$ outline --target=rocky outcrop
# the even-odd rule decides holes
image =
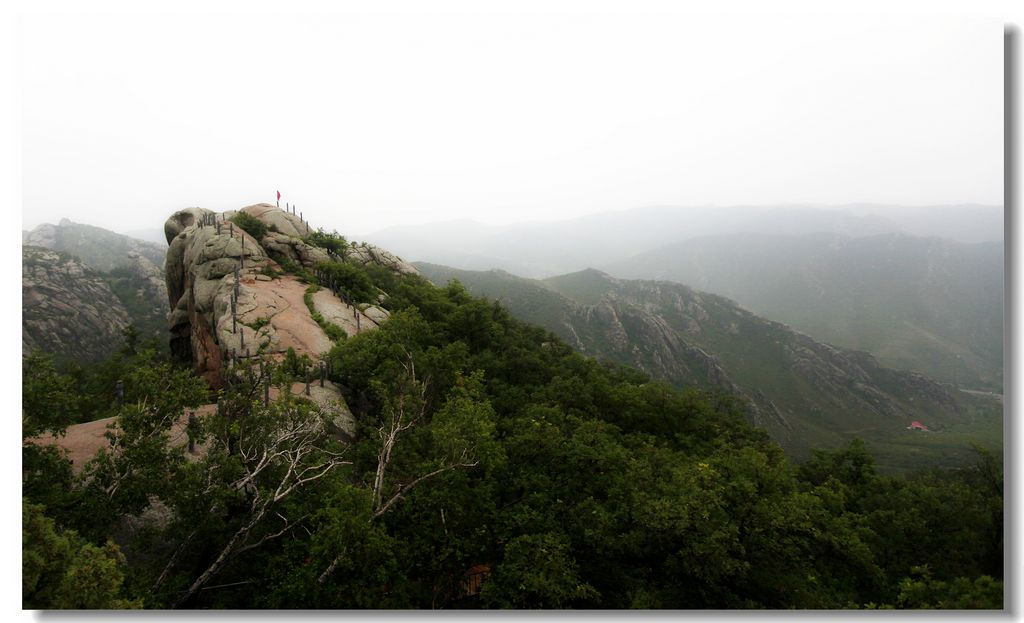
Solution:
[[[195,361],[197,371],[213,385],[219,385],[218,379],[222,349],[215,335],[217,320],[214,314],[215,301],[220,293],[223,298],[222,282],[237,271],[240,277],[262,269],[269,261],[260,245],[241,229],[223,221],[223,217],[198,207],[176,212],[165,224],[165,233],[168,237],[168,247],[165,269],[168,302],[171,310],[169,321],[171,352],[181,358]],[[218,219],[218,224],[205,224],[205,219]]]
[[[329,259],[327,252],[322,249],[308,244],[299,238],[276,232],[270,232],[262,238],[262,245],[272,257],[279,257],[284,258],[307,267],[315,266],[317,262]]]
[[[308,286],[294,276],[278,274],[286,260],[310,269],[329,257],[326,251],[302,240],[314,230],[300,218],[268,204],[256,204],[240,210],[264,222],[268,230],[258,241],[229,220],[237,211],[218,214],[197,207],[175,212],[163,226],[169,243],[165,266],[171,349],[178,357],[192,361],[196,370],[214,387],[220,386],[223,369],[231,357],[280,357],[290,349],[316,360],[332,347],[332,342],[303,300]],[[321,315],[320,321],[337,325],[350,335],[376,328],[388,315],[385,309],[371,305],[352,305],[325,288],[312,293],[313,309]],[[345,260],[361,263],[373,261],[398,271],[416,271],[401,259],[373,247],[358,247],[363,251],[349,254]]]
[[[110,355],[123,341],[123,331],[131,321],[128,312],[111,290],[103,275],[71,256],[44,248],[24,246],[22,250],[22,299],[23,353],[38,350],[61,355],[82,361],[95,361]]]
[[[272,231],[287,236],[300,239],[311,234],[314,230],[300,217],[266,203],[245,206],[241,211],[259,219]],[[224,214],[228,218],[233,217],[233,212],[228,212]]]
[[[23,232],[23,245],[42,247],[74,256],[103,279],[114,295],[104,303],[127,311],[129,321],[139,332],[141,337],[154,340],[160,344],[166,344],[167,297],[163,266],[167,246],[136,239],[101,228],[72,222],[63,218],[58,225],[44,224],[29,232]],[[74,341],[91,341],[86,328],[69,327],[65,330],[76,335]],[[52,344],[63,349],[58,354],[80,359],[61,344]],[[119,337],[111,343],[108,352],[122,342]]]
[[[380,248],[367,243],[358,243],[350,246],[347,259],[363,265],[374,263],[396,272],[404,274],[414,274],[418,273],[417,269],[411,264],[391,253]]]

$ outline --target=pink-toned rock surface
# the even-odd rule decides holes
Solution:
[[[238,211],[215,213],[198,207],[177,211],[164,223],[168,246],[165,274],[168,300],[171,349],[176,356],[193,361],[194,369],[214,390],[222,387],[231,373],[230,355],[281,359],[289,348],[314,360],[320,359],[334,344],[314,319],[304,300],[307,285],[292,275],[269,276],[264,269],[281,269],[273,258],[284,258],[309,267],[328,257],[326,252],[301,240],[315,229],[298,217],[269,204],[256,204],[241,209],[272,229],[260,242],[229,221]],[[313,305],[326,321],[342,327],[349,336],[373,329],[388,318],[388,312],[377,306],[349,306],[325,288],[313,293]],[[77,471],[108,442],[104,436],[114,417],[69,427],[65,437],[42,436],[29,443],[58,444],[65,448]],[[355,436],[355,422],[337,386],[328,381],[322,388],[315,373],[308,398],[330,418],[335,433],[350,437]],[[359,264],[376,263],[398,272],[416,272],[415,268],[394,255],[370,245],[352,245],[348,260]],[[186,445],[187,413],[171,427],[172,443]],[[304,383],[294,383],[290,389],[293,394],[306,398]],[[212,412],[214,405],[204,405],[198,409],[199,414]],[[234,321],[232,315],[232,300],[236,291],[236,270],[238,274]],[[271,388],[271,400],[277,397],[278,389]]]
[[[25,443],[44,445],[56,444],[64,448],[75,472],[79,473],[88,461],[102,449],[110,449],[109,442],[106,436],[109,427],[116,425],[116,418],[112,417],[69,426],[64,436],[43,435],[25,440]],[[356,423],[337,386],[328,380],[321,387],[319,379],[311,380],[307,396],[305,382],[294,382],[288,389],[292,395],[308,400],[317,406],[322,413],[329,416],[335,433],[340,433],[350,438],[355,436]],[[184,448],[188,444],[187,427],[189,411],[198,417],[213,414],[216,409],[216,404],[207,404],[186,411],[172,425],[169,435],[170,444]],[[187,456],[194,459],[203,456],[205,449],[201,446],[196,446],[195,451]],[[276,400],[280,394],[278,387],[271,387],[269,391],[270,401]]]
[[[241,276],[236,307],[236,323],[232,321],[230,304],[234,283],[233,275],[226,277],[217,293],[214,303],[214,316],[217,320],[216,333],[218,344],[237,353],[244,353],[246,347],[254,355],[260,347],[265,354],[281,354],[292,348],[300,355],[305,353],[315,360],[328,351],[333,345],[330,339],[313,319],[304,301],[306,285],[293,276],[287,275],[264,281],[251,273]],[[259,329],[251,328],[263,323]]]
[[[50,445],[55,443],[63,447],[72,463],[75,472],[80,472],[88,460],[94,457],[101,448],[109,448],[109,441],[105,436],[109,427],[116,424],[116,417],[111,417],[67,427],[66,435],[54,438],[51,434],[25,440],[26,443],[35,443],[41,445]],[[186,431],[188,416],[186,411],[172,426],[170,432],[170,441],[172,445],[183,446],[187,444],[187,435]],[[199,416],[211,413],[215,410],[216,406],[210,403],[191,410]]]
[[[350,337],[362,332],[376,328],[388,315],[386,310],[371,306],[362,312],[357,306],[347,304],[340,300],[331,292],[325,289],[320,289],[312,295],[314,307],[323,317],[325,321],[332,323],[344,329]]]
[[[303,222],[299,217],[268,203],[262,203],[245,207],[240,210],[257,218],[269,226],[273,226],[282,234],[289,236],[301,238],[315,231],[307,222]]]

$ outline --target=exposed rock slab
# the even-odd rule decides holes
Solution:
[[[269,227],[275,228],[279,234],[300,239],[311,234],[314,230],[297,216],[283,210],[271,204],[263,203],[245,207],[240,210],[258,219]]]
[[[367,243],[360,243],[349,246],[347,258],[362,265],[373,263],[402,274],[418,274],[418,270],[411,264],[399,257],[383,249]]]
[[[330,350],[333,344],[330,339],[313,319],[303,299],[307,286],[296,278],[289,275],[270,280],[260,280],[250,273],[242,276],[238,289],[235,326],[232,332],[231,298],[234,287],[234,276],[227,276],[222,281],[215,298],[214,315],[217,319],[216,336],[218,343],[239,353],[244,351],[243,340],[253,354],[259,351],[268,354],[287,352],[287,348],[293,348],[297,354],[306,354],[315,359]],[[257,330],[251,327],[259,324],[264,324]]]
[[[111,417],[74,425],[68,427],[64,436],[58,438],[48,434],[25,440],[25,443],[41,445],[58,445],[64,449],[67,457],[72,463],[73,470],[77,473],[102,449],[110,449],[110,443],[106,436],[109,429],[116,426],[117,417]],[[207,404],[185,411],[172,425],[169,431],[169,443],[176,447],[186,446],[188,441],[187,428],[188,416],[190,412],[200,416],[214,413],[216,404]]]
[[[296,237],[281,233],[269,232],[263,237],[262,244],[268,252],[295,262],[310,269],[319,262],[328,260],[329,256],[325,250],[311,245]]]
[[[340,300],[329,290],[322,288],[312,295],[314,307],[323,317],[325,321],[336,325],[344,329],[347,335],[351,337],[358,333],[375,328],[389,316],[387,311],[375,306],[366,306],[362,309],[357,305],[351,305]]]

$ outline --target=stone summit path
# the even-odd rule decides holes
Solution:
[[[272,280],[261,275],[248,275],[242,276],[241,283],[246,292],[240,295],[238,313],[239,323],[254,323],[261,319],[268,319],[276,339],[275,351],[284,352],[290,347],[299,355],[306,354],[315,360],[330,350],[333,344],[330,339],[313,319],[304,301],[306,285],[293,276],[287,275]],[[218,333],[222,342],[230,343],[238,340],[231,338],[231,314],[223,314],[218,325]],[[247,339],[257,337],[251,328],[245,327]],[[251,342],[254,352],[256,342]]]
[[[81,472],[87,462],[95,456],[100,449],[109,448],[109,442],[105,435],[109,426],[116,423],[116,416],[69,426],[64,437],[55,437],[49,434],[27,439],[23,443],[43,445],[58,445],[64,448],[76,474]],[[337,402],[339,395],[337,387],[329,380],[323,388],[317,380],[310,382],[310,396],[305,396],[305,383],[299,382],[293,383],[289,388],[290,394],[310,400],[322,408],[329,409],[334,416],[332,422],[336,429],[351,437],[355,435],[355,421],[347,406],[342,402]],[[187,431],[188,411],[193,411],[197,417],[213,414],[216,409],[216,404],[207,404],[188,410],[172,424],[169,434],[169,441],[172,446],[185,446],[188,441]],[[271,387],[269,393],[270,401],[276,400],[280,393],[277,387]],[[185,455],[198,458],[204,455],[202,446],[197,446],[195,455]]]

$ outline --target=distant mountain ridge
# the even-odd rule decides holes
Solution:
[[[812,447],[835,446],[857,436],[883,443],[901,435],[912,420],[932,421],[936,428],[956,427],[964,418],[970,398],[918,374],[884,368],[868,353],[839,349],[817,341],[782,324],[763,319],[723,297],[669,282],[621,280],[592,269],[539,281],[526,279],[500,271],[465,271],[424,263],[415,263],[424,276],[439,285],[456,278],[474,294],[498,300],[519,318],[545,327],[587,355],[634,366],[675,385],[727,390],[751,402],[750,420],[769,431],[782,446],[799,456]]]
[[[762,316],[783,322],[824,341],[873,353],[887,366],[919,371],[948,382],[1001,391],[1003,350],[1003,242],[966,243],[892,233],[858,238],[827,233],[798,235],[736,234],[693,238],[601,267],[621,278],[668,280],[729,297]]]
[[[22,348],[24,355],[36,349],[82,362],[97,361],[111,354],[123,340],[123,331],[131,321],[127,310],[111,289],[103,274],[89,267],[73,256],[41,247],[22,246]]]
[[[167,246],[134,238],[95,226],[77,223],[65,218],[57,224],[42,224],[28,232],[23,232],[22,244],[42,247],[64,252],[79,258],[94,269],[104,272],[133,264],[133,253],[145,258],[155,266],[162,269]]]
[[[470,270],[502,269],[531,278],[541,278],[580,270],[594,266],[602,267],[657,248],[701,236],[743,234],[799,235],[825,232],[856,237],[902,232],[910,235],[940,237],[962,242],[1001,241],[1003,236],[1003,211],[1001,206],[961,205],[918,207],[859,204],[825,207],[794,204],[774,206],[651,207],[590,215],[561,221],[522,223],[504,226],[492,226],[466,220],[392,227],[366,235],[364,239],[391,249],[412,261],[425,261]]]
[[[35,270],[31,287],[27,286],[28,272],[23,277],[23,332],[35,333],[38,337],[23,341],[23,345],[78,360],[91,361],[107,356],[122,343],[121,329],[128,324],[135,325],[142,337],[155,339],[159,348],[167,347],[167,294],[164,275],[164,262],[167,246],[136,239],[98,227],[73,222],[65,218],[57,224],[43,224],[30,231],[23,231],[23,269],[30,260],[35,266],[50,265],[46,270]],[[61,323],[59,319],[45,317],[55,309],[94,309],[107,310],[118,331],[98,331],[92,322],[74,323],[53,331],[28,330],[29,324]],[[69,271],[56,268],[69,258],[74,261],[64,265],[88,276],[89,287],[77,288],[63,277]],[[39,249],[55,251],[59,255],[39,254]],[[41,297],[26,295],[29,291],[47,293]]]

